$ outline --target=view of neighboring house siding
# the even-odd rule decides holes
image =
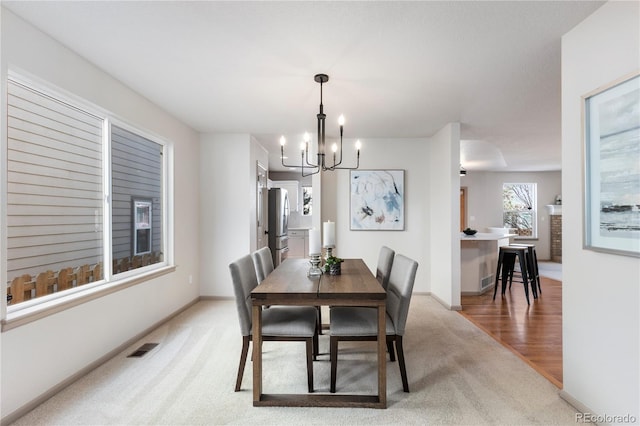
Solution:
[[[7,257],[7,280],[26,273],[34,275],[43,271],[96,263],[102,260],[103,235],[102,162],[102,119],[86,112],[28,88],[14,81],[8,81],[8,132]]]
[[[112,125],[112,147],[111,151],[112,175],[112,227],[112,253],[113,259],[117,259],[134,256],[133,241],[134,224],[133,219],[133,204],[135,200],[146,200],[152,202],[151,219],[151,251],[159,253],[162,249],[161,231],[162,221],[161,215],[162,191],[162,174],[163,166],[162,145],[118,127]]]
[[[104,192],[103,187],[103,119],[11,79],[8,83],[8,161],[7,230],[8,236],[7,281],[27,273],[33,278],[41,272],[85,265],[95,265],[103,261]],[[122,128],[111,125],[112,258],[116,260],[134,257],[134,201],[142,201],[150,204],[150,252],[160,253],[162,249],[162,218],[163,146]]]

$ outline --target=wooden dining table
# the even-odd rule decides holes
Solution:
[[[386,318],[386,292],[366,265],[362,259],[345,259],[341,266],[341,275],[324,274],[318,277],[308,277],[309,261],[304,259],[286,259],[251,292],[252,306],[253,366],[253,406],[342,407],[386,408]],[[262,308],[270,305],[333,306],[367,306],[378,307],[377,365],[378,387],[377,395],[347,394],[334,394],[317,392],[302,394],[263,394],[262,377]]]

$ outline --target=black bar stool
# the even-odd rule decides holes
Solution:
[[[507,246],[501,246],[499,252],[494,290],[493,301],[497,293],[498,282],[501,277],[502,285],[502,295],[505,296],[507,280],[513,275],[513,270],[515,266],[515,257],[518,257],[527,302],[530,306],[529,291],[529,278],[527,274],[526,260],[527,258],[527,247]],[[532,292],[535,298],[537,299],[535,284],[532,288]]]
[[[535,245],[531,244],[522,244],[514,243],[509,246],[523,247],[527,247],[527,261],[528,275],[532,282],[533,282],[532,286],[535,291],[535,284],[537,284],[538,293],[542,293],[541,288],[539,272],[537,256],[536,249]],[[511,280],[510,285],[511,287]]]

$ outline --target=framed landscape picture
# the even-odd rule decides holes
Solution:
[[[591,250],[608,252],[623,255],[640,256],[640,75],[635,74],[586,96],[584,100],[585,141],[584,150],[584,198],[585,216],[584,247]]]
[[[350,175],[350,230],[404,230],[405,214],[404,200],[405,196],[404,181],[404,170],[351,170]]]

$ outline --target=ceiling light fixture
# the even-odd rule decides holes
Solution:
[[[281,151],[281,159],[283,167],[289,167],[301,169],[302,176],[308,176],[319,173],[321,171],[331,171],[339,169],[347,169],[351,170],[359,168],[359,160],[361,144],[359,140],[355,144],[357,152],[357,161],[355,167],[337,167],[342,163],[343,157],[343,136],[344,116],[340,115],[338,122],[340,129],[340,146],[339,161],[336,162],[337,144],[332,144],[333,160],[333,164],[328,166],[325,160],[325,120],[326,116],[323,111],[322,94],[322,86],[329,80],[329,76],[325,74],[316,74],[313,79],[320,84],[320,99],[319,112],[317,115],[317,145],[317,162],[314,164],[309,162],[309,150],[310,134],[304,133],[304,140],[301,144],[301,166],[285,164],[284,147],[286,140],[284,136],[280,137]],[[305,169],[310,170],[310,173],[305,173]]]

